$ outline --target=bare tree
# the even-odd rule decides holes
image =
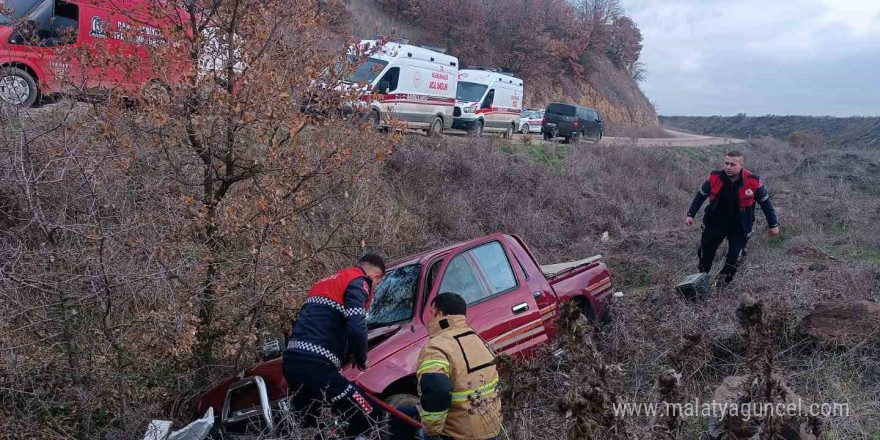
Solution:
[[[360,224],[377,220],[366,212],[377,167],[397,141],[338,118],[337,110],[354,98],[340,82],[351,69],[346,36],[336,32],[342,11],[328,2],[222,0],[209,3],[158,2],[116,11],[134,24],[111,35],[130,42],[150,41],[131,50],[114,50],[111,42],[57,48],[54,56],[75,66],[64,79],[68,98],[46,108],[29,110],[4,108],[0,200],[5,208],[0,243],[0,312],[3,334],[0,338],[0,399],[21,422],[25,434],[43,438],[129,437],[160,411],[187,418],[190,399],[219,374],[256,360],[257,335],[279,330],[288,321],[303,289],[329,266],[337,266],[363,250]],[[117,87],[97,101],[89,93],[92,84],[120,77],[140,87]],[[142,25],[162,23],[159,36]],[[307,112],[302,105],[307,97],[312,100]]]

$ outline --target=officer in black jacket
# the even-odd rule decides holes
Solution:
[[[346,421],[345,435],[352,436],[363,433],[382,416],[383,412],[361,389],[340,374],[339,370],[350,357],[357,368],[363,371],[367,368],[367,330],[365,317],[373,297],[373,290],[384,276],[385,264],[379,256],[366,253],[355,266],[343,269],[313,285],[295,323],[283,357],[282,369],[288,385],[293,410],[298,413],[305,426],[316,427],[323,403],[329,403],[336,414]]]
[[[699,270],[708,274],[710,270],[718,247],[725,238],[728,240],[728,250],[724,266],[719,274],[720,282],[729,283],[737,272],[737,263],[751,235],[755,216],[755,203],[759,204],[767,220],[771,238],[779,233],[779,226],[775,211],[766,188],[760,177],[744,169],[742,152],[732,151],[725,155],[723,169],[712,171],[694,198],[687,215],[685,225],[691,226],[698,211],[707,198],[710,202],[705,211],[703,219],[703,232],[698,250]]]

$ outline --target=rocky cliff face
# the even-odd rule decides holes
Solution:
[[[525,102],[527,107],[544,107],[550,102],[569,102],[587,106],[597,109],[606,121],[635,126],[658,126],[658,118],[654,107],[641,91],[637,83],[625,70],[617,68],[605,56],[597,57],[595,69],[589,73],[585,80],[577,80],[561,71],[553,78],[543,80],[538,78],[530,79],[526,78]]]

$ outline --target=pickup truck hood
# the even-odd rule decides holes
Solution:
[[[342,375],[351,380],[356,381],[369,391],[375,393],[380,393],[391,383],[401,378],[412,374],[415,370],[418,354],[423,341],[428,335],[426,329],[421,326],[415,326],[411,323],[405,323],[371,330],[368,335],[368,369],[364,373],[350,365],[343,368]]]
[[[368,370],[364,372],[359,371],[352,365],[343,366],[342,375],[351,380],[356,380],[372,392],[379,393],[390,383],[413,372],[420,345],[412,345],[427,337],[427,332],[423,327],[415,328],[409,323],[371,329],[368,333]],[[282,357],[267,361],[262,362],[231,377],[225,379],[216,384],[195,402],[195,411],[200,414],[205,412],[208,407],[213,407],[216,415],[222,411],[227,389],[236,382],[246,377],[261,376],[266,383],[269,400],[273,401],[286,395],[289,390],[282,369]],[[404,355],[387,359],[408,348],[411,352]]]

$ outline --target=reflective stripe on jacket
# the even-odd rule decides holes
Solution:
[[[370,280],[360,267],[349,267],[319,281],[312,287],[305,303],[300,310],[287,345],[287,352],[301,356],[317,357],[325,359],[339,369],[345,363],[349,355],[353,355],[355,363],[364,364],[367,359],[367,331],[365,319],[373,294]]]
[[[486,439],[498,436],[501,425],[501,405],[497,390],[499,382],[494,355],[484,342],[468,325],[463,314],[434,318],[429,324],[430,340],[420,353],[417,374],[421,404],[419,410],[424,430],[427,435],[443,435],[458,439]]]

